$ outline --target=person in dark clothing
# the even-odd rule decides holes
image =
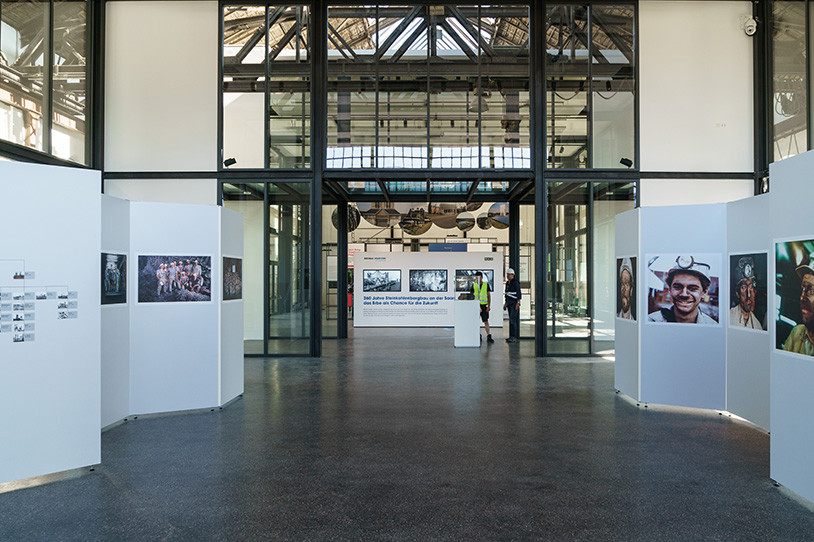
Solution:
[[[521,289],[519,283],[516,279],[514,270],[510,267],[507,271],[507,281],[504,295],[505,299],[504,304],[504,309],[508,310],[509,318],[509,326],[510,336],[505,341],[510,343],[518,341],[519,333],[519,314],[521,294]]]

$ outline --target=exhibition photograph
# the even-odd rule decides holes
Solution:
[[[814,198],[814,103],[812,93],[814,3],[801,0],[598,0],[369,4],[324,0],[284,3],[225,0],[4,0],[0,2],[0,195],[0,383],[0,542],[28,540],[631,540],[814,540],[814,239],[808,202]]]

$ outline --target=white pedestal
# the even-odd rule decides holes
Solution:
[[[480,333],[481,323],[478,300],[456,300],[454,303],[454,347],[480,347]]]

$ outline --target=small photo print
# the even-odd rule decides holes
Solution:
[[[47,292],[43,291],[38,291],[35,296],[36,300],[40,301],[41,300],[46,300],[47,298]]]
[[[473,291],[473,286],[476,281],[476,273],[480,271],[482,273],[483,279],[488,285],[490,291],[494,291],[494,269],[484,269],[480,270],[476,269],[457,269],[455,272],[455,292],[468,292]]]
[[[806,356],[814,356],[814,343],[810,337],[814,335],[814,263],[811,258],[814,253],[814,239],[806,239],[776,243],[775,248],[775,298],[776,306],[775,319],[776,349]]]
[[[767,309],[767,253],[752,253],[750,254],[736,254],[730,255],[730,280],[731,290],[730,294],[729,327],[751,329],[763,331],[767,329],[766,321]]]
[[[223,257],[223,297],[224,301],[229,300],[237,300],[242,298],[242,260],[238,258]]]
[[[145,256],[139,255],[138,260],[138,302],[142,303],[161,302],[196,302],[211,301],[211,256]]]
[[[13,338],[13,342],[15,343],[19,343],[24,342],[24,333],[20,332],[18,333],[14,333]]]
[[[401,292],[401,270],[367,269],[362,272],[363,284],[363,292]]]
[[[101,305],[112,304],[119,304],[126,303],[126,264],[127,256],[123,254],[105,253],[101,253],[101,260],[102,271],[101,300]]]
[[[648,322],[712,325],[719,325],[719,284],[722,267],[722,258],[720,254],[700,253],[672,254],[647,255],[647,265],[646,282],[648,290]]]
[[[409,270],[410,292],[446,292],[448,289],[447,270]]]
[[[20,280],[25,279],[25,275],[24,271],[19,270],[14,272],[13,277],[14,280]]]
[[[636,276],[636,257],[626,257],[624,258],[618,258],[616,263],[617,267],[617,303],[616,308],[617,318],[628,320],[636,321],[636,286],[635,282]]]

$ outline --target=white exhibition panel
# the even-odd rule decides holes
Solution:
[[[0,240],[0,396],[0,484],[100,463],[101,459],[100,412],[100,279],[101,211],[99,191],[102,176],[96,171],[0,161],[0,213],[7,228]],[[72,306],[59,317],[58,304],[64,301]],[[13,325],[25,326],[22,336],[14,337]],[[22,304],[23,311],[14,311],[14,304]],[[22,294],[22,299],[12,299],[16,294]]]
[[[453,305],[454,321],[454,347],[480,347],[482,338],[480,334],[480,328],[481,324],[479,312],[479,301],[475,299],[471,300],[456,300]]]
[[[721,315],[717,325],[672,324],[647,321],[648,302],[647,287],[649,276],[646,259],[649,255],[666,254],[712,254],[720,256],[719,270],[726,255],[726,204],[640,208],[641,222],[640,281],[638,304],[641,323],[641,398],[643,402],[712,409],[724,409],[726,384],[725,315]],[[720,275],[720,291],[719,308],[728,306],[727,279]]]
[[[126,303],[101,305],[101,377],[102,381],[101,428],[106,427],[130,415],[130,304],[132,300],[129,296]],[[101,252],[128,255],[127,268],[133,264],[129,257],[130,233],[130,202],[102,194],[101,214],[102,218],[102,233]]]
[[[243,299],[223,300],[223,288],[220,288],[222,294],[219,296],[221,309],[220,322],[221,345],[220,350],[220,394],[218,402],[222,406],[244,392],[244,335],[243,326],[244,312]],[[243,259],[243,214],[227,209],[221,208],[221,257],[227,257]]]
[[[770,332],[730,326],[727,318],[726,326],[727,348],[726,410],[768,430],[770,429],[770,369],[769,362]],[[730,255],[764,253],[771,244],[770,231],[770,201],[768,195],[762,195],[727,204],[727,271],[724,276],[729,277]],[[759,284],[758,288],[766,290],[769,296],[773,291],[773,282],[767,268],[763,284]],[[727,291],[732,295],[734,287],[731,283]],[[727,302],[725,311],[730,310]],[[721,314],[725,312],[722,306]]]
[[[639,347],[640,335],[639,325],[644,313],[640,310],[637,315],[637,321],[633,321],[615,318],[615,388],[625,394],[635,399],[640,399],[640,351]],[[640,279],[643,275],[642,266],[642,260],[639,256],[639,237],[640,209],[636,209],[616,215],[615,234],[615,244],[616,258],[633,257],[638,257],[638,263],[634,280],[636,299],[641,300],[646,294],[646,290],[642,285]]]
[[[221,259],[219,251],[220,224],[218,207],[175,204],[131,202],[130,264],[128,271],[128,296],[130,300],[131,335],[130,414],[156,413],[218,406],[220,374],[219,300],[221,285]],[[140,303],[138,299],[138,259],[140,255],[211,256],[212,300],[207,302],[174,302]]]
[[[808,500],[814,501],[814,470],[811,459],[814,455],[814,374],[814,358],[780,351],[775,348],[775,318],[769,318],[771,370],[771,434],[770,473],[772,478]],[[771,230],[772,245],[779,240],[804,239],[814,239],[814,227],[811,220],[811,172],[814,168],[814,153],[809,152],[774,163],[770,166],[771,190],[770,194]],[[775,247],[771,246],[769,254],[769,276],[775,277]],[[778,309],[775,295],[770,295],[769,313],[774,316]]]
[[[491,309],[488,323],[492,327],[503,327],[504,278],[502,254],[491,252],[407,252],[397,253],[371,252],[354,253],[354,327],[454,327],[454,300],[460,295],[455,290],[455,270],[492,270],[494,274],[494,290],[491,294]],[[447,289],[443,292],[410,292],[410,270],[447,270]],[[363,292],[363,278],[365,270],[400,270],[401,287],[397,291]]]

